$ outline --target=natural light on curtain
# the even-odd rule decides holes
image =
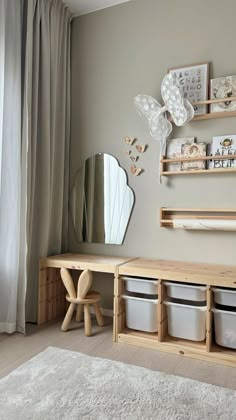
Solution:
[[[21,247],[25,239],[25,227],[22,219],[21,176],[21,119],[22,115],[21,100],[22,96],[21,75],[21,59],[22,1],[6,0],[0,0],[0,7],[0,332],[24,331],[25,319],[24,307],[25,297],[25,282],[24,275],[25,247]]]

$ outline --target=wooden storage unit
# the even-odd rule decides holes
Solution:
[[[214,342],[213,337],[213,326],[212,307],[213,305],[212,286],[221,286],[225,287],[236,288],[236,268],[234,267],[219,265],[197,264],[160,260],[150,260],[140,258],[122,265],[118,269],[118,276],[116,280],[116,285],[118,292],[118,307],[116,313],[117,320],[115,338],[119,342],[126,343],[148,348],[195,358],[236,367],[236,350],[232,350],[217,346]],[[167,314],[164,302],[166,295],[166,288],[162,280],[171,280],[177,282],[183,282],[207,285],[206,299],[207,303],[206,324],[206,340],[202,342],[195,342],[176,338],[168,336],[167,327]],[[136,276],[159,279],[158,290],[158,333],[156,334],[128,330],[125,326],[125,316],[124,303],[121,297],[123,288],[122,275]]]
[[[112,273],[114,277],[113,340],[115,341],[190,357],[236,367],[236,350],[227,349],[214,344],[212,307],[213,303],[213,297],[212,286],[222,286],[236,289],[236,267],[220,265],[196,264],[172,261],[158,260],[139,258],[127,258],[90,255],[82,254],[65,254],[40,259],[38,306],[38,325],[65,314],[65,293],[60,276],[60,267],[76,270],[89,269],[96,272]],[[206,327],[206,339],[202,342],[195,342],[176,338],[168,336],[167,323],[167,312],[164,303],[166,292],[165,280],[201,284],[207,286],[206,296],[207,304]],[[125,324],[125,305],[122,296],[124,289],[124,283],[121,277],[125,275],[129,276],[150,278],[158,280],[158,296],[159,302],[157,306],[158,316],[158,333],[147,333],[128,330]]]

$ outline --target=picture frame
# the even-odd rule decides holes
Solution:
[[[168,73],[169,71],[175,79],[176,78],[182,94],[185,99],[192,103],[197,102],[208,100],[209,84],[209,62],[207,62],[194,64],[176,67],[168,69]],[[205,104],[201,105],[193,105],[195,115],[200,115],[208,113],[208,106]]]
[[[214,103],[210,105],[210,113],[232,111],[236,111],[236,101],[230,101],[230,97],[236,97],[236,75],[232,76],[228,76],[212,79],[210,81],[210,99],[214,99],[229,98],[229,101],[225,102]]]
[[[166,157],[167,159],[171,159],[180,158],[184,155],[182,155],[182,150],[184,145],[193,145],[196,141],[195,137],[184,137],[182,138],[175,138],[169,139],[167,140]],[[167,166],[167,171],[174,172],[178,172],[182,170],[182,165],[181,160],[180,162],[176,162],[168,163]]]

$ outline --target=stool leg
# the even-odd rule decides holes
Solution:
[[[102,327],[103,325],[104,327],[104,321],[103,316],[100,310],[100,308],[98,304],[99,303],[95,303],[93,304],[94,308],[96,317],[98,325]]]
[[[85,331],[85,335],[87,336],[91,336],[92,332],[91,324],[90,309],[89,304],[85,304],[84,307],[84,319]]]
[[[78,304],[77,309],[76,316],[76,320],[77,322],[81,322],[82,318],[83,310],[83,306],[82,304]]]
[[[67,331],[70,323],[71,321],[72,316],[74,312],[75,308],[76,305],[73,303],[71,303],[67,311],[66,315],[62,324],[61,329],[63,331]]]

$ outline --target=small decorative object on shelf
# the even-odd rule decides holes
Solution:
[[[182,156],[182,149],[184,145],[188,146],[193,144],[195,142],[195,138],[193,137],[188,137],[184,138],[179,138],[171,139],[167,140],[167,150],[166,152],[167,158],[181,158]],[[177,162],[175,163],[171,163],[167,164],[167,170],[170,171],[181,171],[181,162]]]
[[[209,161],[209,168],[236,168],[236,163],[235,159],[225,159],[229,157],[236,155],[236,135],[227,135],[225,136],[221,136],[213,137],[213,140],[209,148],[209,151],[212,156],[217,157],[224,157],[226,158],[220,160],[216,159]]]
[[[182,156],[185,158],[198,158],[204,156],[206,156],[206,143],[199,143],[197,144],[195,143],[191,145],[186,144],[182,146]],[[196,170],[205,169],[206,167],[206,161],[202,160],[198,160],[194,161],[190,161],[190,162],[185,161],[181,163],[181,170],[187,170],[191,171],[192,170]]]
[[[180,87],[181,92],[184,98],[188,100],[192,103],[194,102],[204,101],[208,99],[209,70],[209,63],[201,63],[197,64],[190,65],[174,68],[169,69],[169,71],[177,82]],[[194,104],[194,115],[200,115],[207,113],[207,104]]]
[[[236,102],[229,99],[236,96],[236,76],[226,76],[228,77],[223,77],[215,79],[211,79],[210,86],[210,99],[217,99],[228,98],[227,102],[219,102],[210,105],[210,112],[217,112],[236,111]]]
[[[179,208],[181,209],[171,208],[161,208],[160,213],[160,227],[169,227],[177,229],[196,230],[211,230],[232,231],[236,231],[236,209],[187,209]]]

